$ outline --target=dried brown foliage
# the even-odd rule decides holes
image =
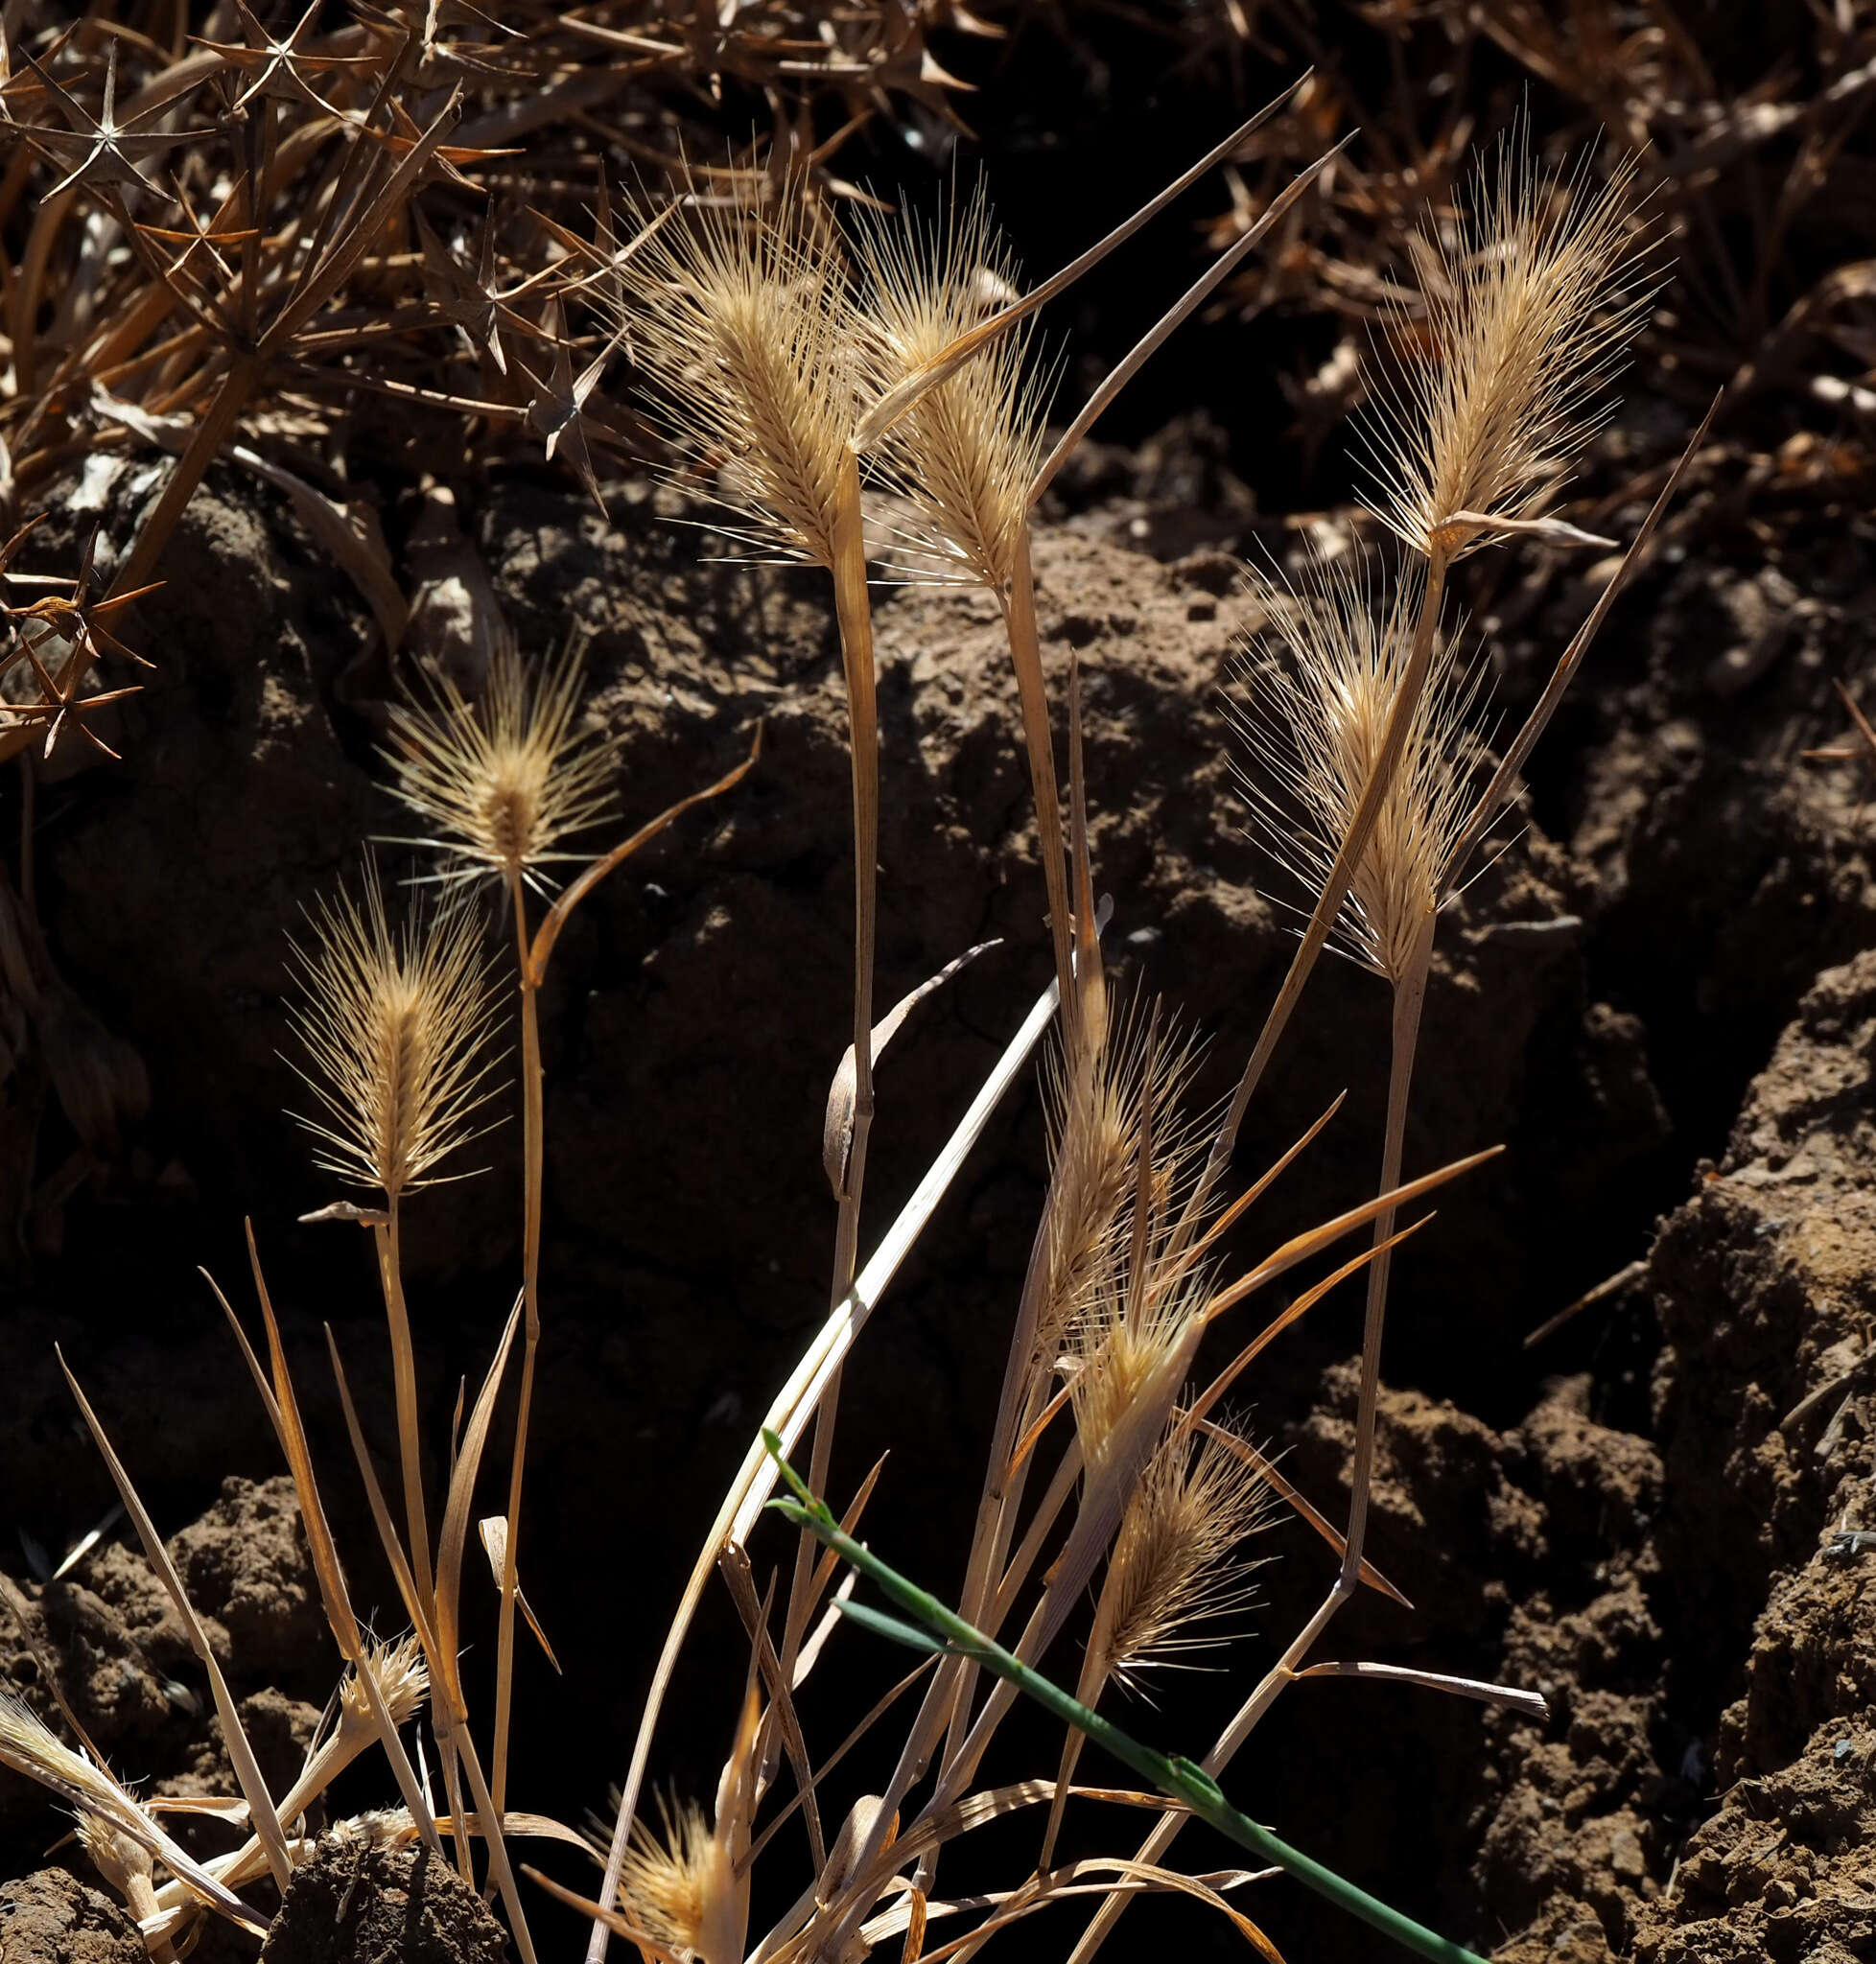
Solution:
[[[403,604],[374,524],[346,500],[346,456],[386,398],[438,424],[444,448],[524,446],[565,460],[597,492],[596,458],[635,428],[599,389],[611,336],[588,303],[606,296],[629,249],[606,217],[609,184],[685,176],[685,150],[724,153],[715,116],[743,142],[710,177],[745,194],[803,172],[828,191],[838,146],[872,118],[916,104],[946,116],[951,83],[926,45],[930,27],[974,21],[942,0],[863,0],[832,10],[807,0],[758,0],[724,11],[622,0],[583,7],[358,5],[340,24],[234,0],[206,25],[154,0],[129,0],[72,18],[47,7],[10,11],[0,68],[0,228],[13,270],[0,314],[0,516],[27,514],[86,458],[140,451],[174,456],[163,496],[132,540],[108,540],[97,570],[67,580],[67,611],[28,629],[10,593],[0,661],[0,759],[74,730],[103,747],[88,718],[102,699],[90,671],[111,655],[110,613],[155,573],[164,545],[205,469],[223,455],[286,489],[374,608],[388,643],[403,630]]]

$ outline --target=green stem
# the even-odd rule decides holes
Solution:
[[[1007,1651],[841,1531],[836,1520],[780,1455],[780,1440],[766,1436],[781,1471],[799,1498],[769,1504],[794,1524],[810,1533],[867,1577],[924,1627],[914,1627],[864,1605],[842,1602],[842,1612],[861,1626],[925,1652],[964,1656],[1006,1681],[1237,1844],[1283,1870],[1314,1892],[1434,1964],[1488,1964],[1488,1960],[1434,1932],[1292,1846],[1232,1807],[1212,1778],[1197,1764],[1150,1749]]]

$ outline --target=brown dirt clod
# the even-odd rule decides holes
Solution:
[[[310,1863],[296,1871],[260,1955],[269,1964],[502,1964],[507,1953],[505,1933],[489,1909],[448,1865],[419,1845],[391,1849],[374,1848],[363,1837],[327,1835]]]

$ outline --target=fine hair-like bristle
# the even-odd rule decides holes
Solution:
[[[615,807],[616,746],[600,733],[584,733],[577,727],[582,696],[582,647],[574,640],[558,659],[532,672],[511,643],[496,651],[481,704],[471,705],[445,674],[391,711],[392,742],[386,750],[396,796],[431,829],[421,839],[393,841],[434,848],[446,854],[445,878],[471,878],[489,873],[540,884],[540,868],[584,856],[559,847],[559,842],[606,819]]]
[[[1377,595],[1370,562],[1350,551],[1328,563],[1312,556],[1293,585],[1268,574],[1253,575],[1274,628],[1253,641],[1230,711],[1257,768],[1238,767],[1255,831],[1306,887],[1319,889],[1340,850],[1378,753],[1412,644],[1425,586],[1419,562],[1409,562],[1390,601]],[[1416,938],[1435,908],[1471,807],[1473,744],[1466,723],[1481,691],[1484,670],[1456,666],[1447,647],[1440,650],[1416,709],[1395,771],[1334,929],[1334,945],[1385,978],[1398,981],[1412,959]],[[1268,643],[1280,639],[1290,653],[1287,665]]]
[[[908,570],[915,577],[968,577],[1000,592],[1012,577],[1016,540],[1028,516],[1029,489],[1043,462],[1045,388],[1029,370],[1029,326],[1025,321],[926,392],[887,434],[879,460],[882,475],[916,513],[907,549]],[[993,227],[980,191],[952,206],[940,225],[926,227],[915,217],[862,216],[856,226],[856,249],[867,308],[868,381],[879,395],[939,358],[955,340],[1016,294],[1016,265]]]
[[[665,428],[683,456],[715,477],[717,497],[742,520],[744,538],[787,556],[832,568],[834,560],[837,489],[856,414],[858,376],[849,281],[834,236],[803,204],[792,181],[763,207],[692,192],[677,218],[648,232],[623,270],[633,352],[649,378]]]
[[[434,1181],[438,1163],[477,1134],[476,1113],[492,1092],[487,1040],[499,999],[480,924],[470,904],[457,900],[434,912],[415,903],[400,928],[390,926],[376,869],[367,860],[362,904],[345,892],[310,909],[311,946],[293,947],[300,996],[291,1013],[293,1026],[307,1054],[309,1067],[299,1070],[324,1108],[319,1117],[298,1115],[316,1141],[316,1163],[342,1180],[396,1197]]]
[[[1270,1488],[1257,1467],[1221,1439],[1176,1427],[1152,1459],[1125,1513],[1114,1543],[1096,1621],[1097,1669],[1137,1691],[1140,1672],[1229,1640],[1215,1625],[1252,1601],[1248,1576],[1255,1565],[1236,1557],[1241,1543],[1275,1517]]]
[[[1659,282],[1659,267],[1632,222],[1634,161],[1624,159],[1599,187],[1591,184],[1586,157],[1568,177],[1534,164],[1522,122],[1501,139],[1493,176],[1476,175],[1459,199],[1449,228],[1428,230],[1422,253],[1423,316],[1398,309],[1390,324],[1398,346],[1424,350],[1396,376],[1381,378],[1362,434],[1376,472],[1372,508],[1412,549],[1458,555],[1484,533],[1460,513],[1518,522],[1535,516],[1608,411],[1604,388],[1619,369]]]

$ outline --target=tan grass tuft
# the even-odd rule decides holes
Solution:
[[[602,735],[576,728],[581,703],[581,645],[575,640],[558,660],[532,674],[512,643],[497,650],[481,705],[472,706],[447,676],[428,685],[428,700],[409,699],[392,710],[392,743],[385,753],[394,771],[394,794],[431,829],[429,836],[410,842],[442,850],[451,861],[446,877],[468,878],[486,873],[539,882],[539,868],[586,856],[558,849],[558,842],[611,816],[617,747]]]
[[[10,1693],[0,1691],[0,1763],[28,1778],[53,1789],[70,1803],[120,1825],[128,1814],[140,1817],[141,1812],[109,1773],[84,1754],[64,1744],[24,1701]]]
[[[390,1642],[370,1642],[366,1648],[366,1659],[394,1725],[401,1728],[416,1716],[429,1690],[429,1680],[419,1639],[413,1635]],[[373,1725],[369,1703],[354,1672],[346,1677],[341,1694],[345,1714],[363,1727]]]
[[[1028,517],[1030,488],[1043,463],[1044,389],[1028,371],[1029,323],[1005,334],[926,394],[892,428],[879,457],[884,476],[918,515],[910,554],[914,573],[971,578],[1001,593],[1011,581],[1018,537]],[[980,191],[949,213],[941,227],[927,228],[915,217],[864,216],[855,240],[868,311],[868,383],[877,396],[935,362],[955,340],[1016,295],[1015,264],[991,224]]]
[[[1149,1042],[1149,1015],[1137,1007],[1124,1016],[1112,1040],[1091,1058],[1070,1064],[1058,1052],[1049,1052],[1043,1078],[1051,1163],[1049,1208],[1045,1228],[1047,1273],[1038,1325],[1038,1354],[1044,1367],[1051,1366],[1067,1328],[1103,1288],[1123,1287],[1139,1185],[1139,1158],[1143,1134],[1150,1127],[1153,1194],[1161,1208],[1184,1181],[1201,1130],[1179,1117],[1199,1054],[1196,1045],[1174,1033],[1157,1032]]]
[[[1271,1489],[1258,1469],[1216,1438],[1176,1428],[1151,1461],[1123,1518],[1111,1558],[1097,1622],[1098,1669],[1137,1692],[1140,1672],[1229,1640],[1211,1625],[1251,1602],[1250,1564],[1234,1556],[1245,1539],[1270,1523],[1275,1514]]]
[[[712,1831],[701,1809],[692,1803],[674,1805],[661,1797],[662,1835],[642,1821],[636,1823],[621,1873],[621,1887],[630,1917],[648,1936],[685,1961],[695,1957],[705,1964],[732,1964],[712,1955],[714,1936],[738,1887],[727,1850]]]
[[[834,563],[838,483],[858,412],[850,285],[835,241],[790,187],[766,209],[692,193],[678,220],[650,232],[625,268],[628,335],[661,406],[661,419],[685,457],[715,476],[718,498],[744,520],[746,537],[772,549],[832,569]]]
[[[309,1057],[310,1068],[300,1072],[324,1107],[323,1116],[299,1119],[317,1140],[316,1163],[347,1181],[379,1189],[391,1201],[431,1181],[439,1163],[476,1134],[475,1114],[490,1093],[485,1041],[495,1012],[495,991],[479,922],[469,905],[456,901],[434,915],[415,905],[400,929],[390,927],[375,869],[367,862],[363,905],[342,892],[336,902],[320,900],[310,914],[312,946],[293,948],[302,995],[292,1011],[292,1023]]]
[[[1239,769],[1255,830],[1308,889],[1319,890],[1339,853],[1373,765],[1412,647],[1424,584],[1418,562],[1410,567],[1390,603],[1380,603],[1366,561],[1348,553],[1332,562],[1311,560],[1294,587],[1260,575],[1261,596],[1277,626],[1254,644],[1238,681],[1250,700],[1230,705],[1259,771]],[[1412,958],[1416,937],[1434,911],[1471,807],[1467,719],[1483,685],[1483,669],[1463,670],[1440,654],[1416,709],[1399,761],[1333,933],[1343,951],[1390,980],[1399,981]],[[1278,638],[1289,648],[1287,665],[1267,643]]]
[[[1135,1467],[1145,1455],[1134,1421],[1137,1414],[1169,1404],[1172,1379],[1182,1375],[1191,1356],[1191,1342],[1204,1318],[1209,1293],[1204,1272],[1175,1265],[1162,1274],[1150,1257],[1139,1289],[1133,1288],[1124,1263],[1116,1259],[1080,1307],[1067,1333],[1073,1414],[1085,1461],[1092,1474],[1101,1473],[1117,1452],[1136,1453]]]
[[[1623,160],[1600,188],[1591,187],[1586,158],[1568,178],[1531,160],[1528,130],[1521,125],[1500,142],[1495,175],[1473,178],[1447,228],[1425,236],[1423,319],[1399,310],[1391,323],[1398,346],[1424,348],[1424,357],[1378,388],[1364,436],[1378,476],[1375,513],[1412,549],[1462,552],[1486,530],[1459,514],[1517,522],[1534,517],[1608,412],[1602,396],[1648,312],[1660,273],[1631,222],[1634,161]]]

